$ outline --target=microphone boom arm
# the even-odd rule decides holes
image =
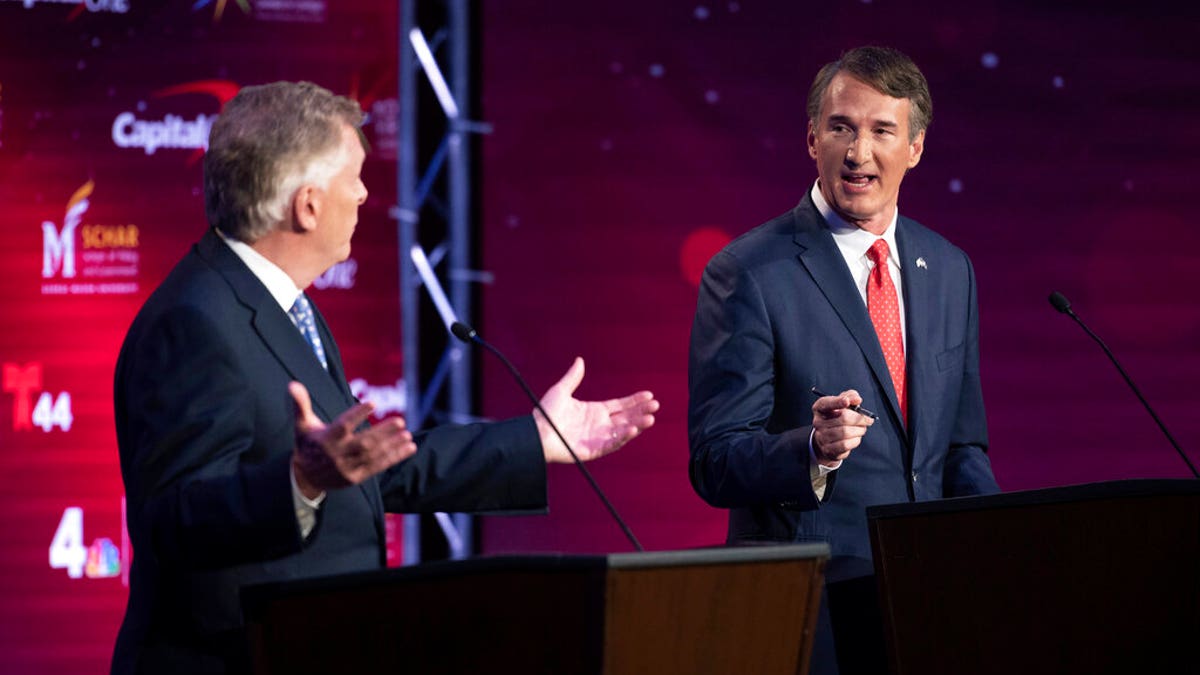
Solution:
[[[1195,478],[1200,479],[1200,474],[1172,435],[1111,351],[1099,336],[1090,329],[1075,313],[1071,308],[1069,302],[1064,295],[1056,291],[1050,295],[1049,301],[1056,310],[1070,317],[1083,328],[1088,335],[1100,346],[1158,426],[1188,467]]]
[[[574,463],[578,468],[636,551],[641,552],[645,550],[632,531],[624,521],[572,447],[542,406],[538,398],[512,363],[495,347],[481,338],[474,329],[461,322],[455,322],[451,327],[452,334],[462,341],[476,343],[495,355],[505,366],[546,421],[567,450]]]

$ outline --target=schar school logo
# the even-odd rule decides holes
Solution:
[[[61,228],[51,221],[45,221],[41,224],[43,235],[42,295],[130,294],[138,291],[137,279],[139,268],[139,228],[132,224],[113,225],[81,224],[90,204],[90,198],[95,188],[94,181],[89,180],[75,191],[67,203],[64,220]]]
[[[216,114],[200,114],[189,120],[180,115],[169,113],[158,119],[141,119],[134,111],[126,111],[117,115],[113,122],[111,132],[113,141],[118,147],[140,149],[147,155],[152,155],[160,149],[191,149],[195,151],[192,160],[197,160],[207,147],[210,128],[217,118]],[[233,82],[222,80],[205,80],[180,84],[153,92],[152,97],[161,98],[186,94],[203,94],[216,98],[218,111],[236,95],[241,86]],[[139,101],[138,112],[145,112],[146,104]]]

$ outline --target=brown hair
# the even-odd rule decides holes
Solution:
[[[910,140],[928,127],[932,119],[932,104],[927,81],[915,63],[906,55],[894,49],[875,46],[864,46],[847,51],[837,60],[826,64],[817,74],[810,89],[807,102],[807,114],[815,124],[819,116],[825,93],[836,74],[844,71],[882,93],[895,98],[904,98],[910,100],[909,134]]]
[[[209,223],[235,239],[252,243],[285,218],[287,206],[296,190],[303,184],[327,185],[340,166],[341,122],[358,130],[364,119],[359,103],[309,82],[275,82],[242,88],[226,105],[211,129],[208,148],[204,160],[205,205]]]

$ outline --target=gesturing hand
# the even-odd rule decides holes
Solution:
[[[613,452],[654,424],[653,414],[661,407],[650,391],[643,391],[621,398],[602,401],[582,401],[574,398],[573,394],[582,381],[585,369],[583,358],[577,357],[563,377],[544,394],[539,401],[582,461],[589,461]],[[534,414],[547,463],[566,463],[572,460],[565,447],[540,413],[535,410]]]
[[[813,449],[818,461],[823,464],[832,465],[846,458],[860,443],[867,430],[875,420],[848,408],[852,405],[862,404],[862,397],[854,390],[847,390],[835,396],[826,396],[817,399],[812,406],[814,435],[813,436]]]
[[[360,403],[347,410],[327,426],[314,414],[307,389],[300,383],[293,381],[288,386],[296,406],[296,442],[292,462],[297,484],[303,494],[310,499],[316,498],[321,492],[359,483],[416,453],[416,446],[402,419],[393,417],[360,432],[354,430],[373,413],[374,404]]]

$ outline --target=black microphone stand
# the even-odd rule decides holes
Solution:
[[[478,344],[493,354],[503,363],[566,448],[574,463],[582,473],[594,491],[599,497],[636,551],[641,552],[645,550],[642,546],[568,442],[550,417],[541,405],[539,400],[515,367],[499,350],[481,338],[475,330],[462,322],[455,322],[451,327],[451,332],[463,342]]]
[[[1200,479],[1200,474],[1161,420],[1105,343],[1074,313],[1067,298],[1061,293],[1054,291],[1049,297],[1049,301],[1056,310],[1071,317],[1078,324],[1098,343],[1158,426],[1188,467],[1195,478]]]

